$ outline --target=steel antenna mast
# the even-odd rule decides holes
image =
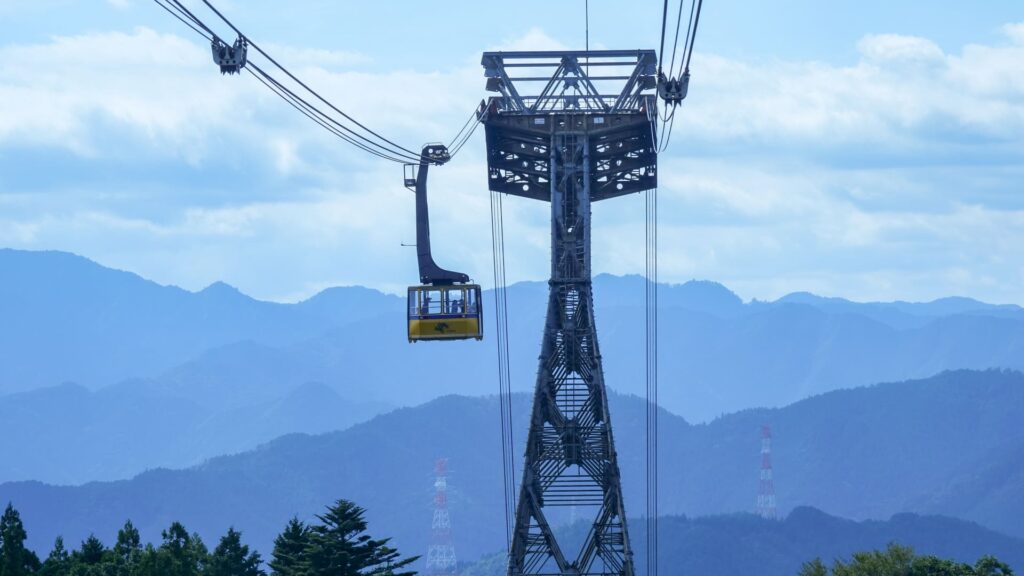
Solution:
[[[508,570],[509,576],[546,575],[634,575],[634,568],[594,317],[591,278],[591,203],[651,189],[657,187],[656,96],[648,92],[657,88],[657,56],[653,50],[607,51],[487,52],[482,57],[488,90],[499,94],[489,98],[481,115],[486,134],[490,190],[551,203],[551,273],[548,304],[521,483],[516,508]],[[590,520],[590,531],[579,546],[558,539],[551,528],[557,522],[567,522],[574,507],[576,517]]]

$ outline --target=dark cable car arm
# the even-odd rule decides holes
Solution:
[[[421,285],[408,287],[408,341],[435,340],[482,339],[482,303],[480,286],[469,282],[469,276],[464,273],[444,269],[436,264],[431,251],[427,183],[430,165],[444,165],[451,157],[446,147],[440,144],[429,144],[423,147],[419,164],[406,166],[405,186],[412,188],[416,196],[416,236],[417,258]]]
[[[427,193],[427,181],[429,168],[431,164],[441,165],[450,159],[447,148],[439,144],[430,144],[424,146],[415,179],[416,223],[416,240],[418,265],[421,283],[433,285],[450,285],[456,283],[469,283],[469,275],[462,273],[443,269],[436,264],[432,256],[430,240],[429,213]]]

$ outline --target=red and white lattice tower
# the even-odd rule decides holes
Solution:
[[[447,504],[447,484],[446,477],[447,459],[437,459],[435,466],[435,485],[434,507],[432,525],[432,535],[426,559],[426,574],[430,576],[455,576],[457,561],[452,537],[450,517]]]
[[[762,429],[761,464],[759,488],[757,504],[757,514],[766,519],[777,519],[776,497],[773,478],[773,468],[771,456],[772,431],[770,426],[764,425]]]

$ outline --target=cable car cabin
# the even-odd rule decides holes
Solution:
[[[481,289],[479,285],[471,284],[445,286],[413,286],[408,288],[408,341],[433,340],[482,339],[483,333]]]

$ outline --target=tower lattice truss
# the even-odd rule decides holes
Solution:
[[[490,89],[502,94],[489,100],[482,115],[486,128],[491,190],[550,202],[552,254],[548,304],[508,568],[509,576],[542,575],[633,575],[634,570],[594,315],[591,276],[591,203],[656,187],[657,156],[654,147],[654,97],[641,93],[654,86],[655,60],[653,51],[575,52],[486,53],[483,60]],[[582,538],[559,539],[551,528],[574,518],[589,521]],[[521,90],[524,83],[541,79],[544,87],[531,97]],[[546,66],[551,75],[539,74]]]
[[[448,508],[447,493],[447,459],[439,459],[435,465],[435,487],[434,506],[431,530],[431,539],[428,549],[426,561],[426,573],[430,576],[455,576],[457,567],[457,560],[452,535],[451,521]]]
[[[777,515],[776,499],[773,475],[772,452],[772,431],[771,426],[762,426],[761,464],[757,505],[757,514],[766,519],[775,519]]]

